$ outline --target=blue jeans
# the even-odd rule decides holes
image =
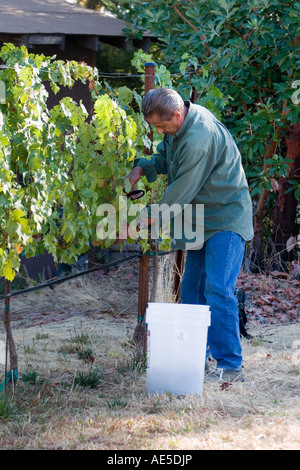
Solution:
[[[192,304],[209,305],[211,312],[211,325],[208,329],[207,347],[209,352],[217,362],[217,366],[225,369],[238,370],[242,368],[242,351],[240,339],[239,320],[237,301],[235,294],[236,283],[242,264],[245,248],[245,242],[240,235],[233,232],[226,231],[218,233],[205,242],[202,248],[198,250],[187,250],[185,269],[181,287],[181,300],[183,304]]]

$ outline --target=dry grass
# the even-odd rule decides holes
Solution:
[[[11,408],[8,417],[0,417],[0,449],[13,449],[139,450],[262,449],[300,449],[300,384],[299,323],[280,325],[249,325],[249,332],[255,337],[251,341],[243,340],[245,381],[222,390],[219,385],[205,382],[203,396],[148,395],[146,389],[146,375],[142,363],[135,360],[135,348],[132,338],[136,323],[137,296],[135,287],[137,270],[135,266],[126,268],[126,275],[119,270],[99,277],[91,276],[57,286],[54,291],[40,291],[14,300],[14,337],[18,348],[20,380],[10,404]],[[94,388],[77,384],[78,371],[86,374],[92,371],[96,372],[98,383]],[[87,348],[93,353],[85,361],[80,354]],[[53,320],[53,312],[57,312],[55,320],[41,325],[41,320]],[[33,383],[21,381],[25,377],[35,377]]]

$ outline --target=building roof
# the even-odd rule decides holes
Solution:
[[[122,31],[126,26],[126,22],[122,20],[109,16],[105,16],[97,12],[68,2],[63,0],[0,0],[0,33],[11,34],[49,34],[111,36],[124,36]]]

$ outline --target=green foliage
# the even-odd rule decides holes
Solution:
[[[112,0],[77,0],[78,4],[87,8],[96,10],[102,13],[106,13],[108,11],[121,18],[122,18],[124,14],[130,7],[131,3],[125,0],[118,1]]]
[[[43,383],[45,381],[42,379],[40,379],[36,371],[29,369],[23,373],[21,377],[21,381],[27,383],[34,385],[39,383]]]
[[[95,388],[100,384],[104,377],[103,373],[99,372],[95,369],[91,369],[88,371],[78,371],[74,379],[74,383],[75,385],[79,385],[84,387]]]
[[[112,91],[99,85],[96,71],[84,64],[71,61],[65,62],[41,55],[29,54],[25,47],[18,48],[9,43],[0,50],[0,57],[5,66],[0,71],[0,80],[6,84],[6,101],[0,104],[0,256],[0,275],[9,280],[13,279],[20,266],[20,256],[32,257],[47,249],[57,261],[71,264],[94,243],[109,246],[114,240],[98,241],[96,230],[98,221],[97,208],[104,203],[112,203],[119,212],[118,202],[122,192],[123,177],[132,169],[132,159],[142,154],[144,146],[151,145],[147,137],[148,127],[141,115],[139,108],[141,99],[138,94],[123,87],[112,96]],[[49,80],[52,89],[56,94],[61,86],[72,87],[76,80],[89,84],[94,98],[94,113],[90,121],[84,106],[68,97],[63,98],[53,109],[48,109],[47,102],[48,95],[44,83]],[[137,113],[129,106],[133,100],[138,108]]]
[[[6,395],[8,394],[4,392],[0,392],[0,420],[2,420],[9,419],[15,412],[14,408],[13,407],[11,398]]]
[[[252,195],[258,195],[266,185],[271,189],[271,178],[278,175],[286,176],[286,161],[282,158],[278,167],[277,153],[283,155],[284,134],[277,131],[300,121],[300,105],[297,99],[300,87],[295,91],[300,65],[300,21],[300,1],[268,0],[251,0],[246,2],[238,0],[192,0],[179,2],[172,0],[155,0],[140,2],[134,0],[126,18],[133,24],[126,32],[133,37],[147,30],[160,37],[165,64],[173,76],[173,85],[185,98],[190,96],[192,85],[197,91],[197,102],[207,107],[215,113],[232,132],[240,148],[246,170],[253,190]],[[270,164],[273,169],[265,171],[263,166],[265,155],[272,139],[278,143]],[[190,81],[191,64],[194,70]]]

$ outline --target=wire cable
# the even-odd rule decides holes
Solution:
[[[156,252],[140,253],[121,259],[107,263],[103,265],[92,268],[69,275],[63,276],[35,286],[30,287],[20,290],[13,291],[8,294],[4,294],[0,295],[0,301],[8,297],[11,297],[31,292],[55,285],[90,273],[105,269],[134,260],[144,255],[148,255],[153,256],[153,255],[162,256],[173,253],[173,250],[166,250],[168,251]]]

